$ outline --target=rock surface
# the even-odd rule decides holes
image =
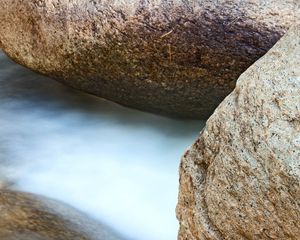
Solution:
[[[96,222],[85,215],[70,207],[59,202],[36,195],[20,192],[1,190],[0,193],[0,239],[11,240],[118,240],[122,239],[119,237],[106,227]]]
[[[248,69],[238,80],[236,88],[221,104],[210,118],[195,144],[186,152],[182,159],[180,170],[180,188],[179,201],[177,207],[177,216],[180,222],[179,239],[272,239],[300,239],[300,69],[300,25],[290,30],[267,54]]]
[[[120,0],[89,1],[75,0],[36,0],[32,1],[14,0],[0,0],[0,46],[15,61],[29,68],[57,79],[68,85],[122,104],[144,110],[176,116],[198,118],[208,118],[215,108],[232,90],[239,75],[272,47],[293,22],[299,22],[300,9],[298,0],[196,0],[192,1],[182,0],[132,0],[128,1]]]

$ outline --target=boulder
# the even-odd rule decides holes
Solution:
[[[238,76],[255,61],[269,50],[294,22],[299,22],[300,14],[300,2],[296,0],[193,0],[153,0],[149,1],[139,0],[105,0],[101,1],[73,0],[36,0],[32,1],[14,0],[0,0],[0,46],[15,61],[33,70],[47,75],[73,87],[134,108],[178,117],[205,118],[209,117],[217,106],[233,89]]]
[[[1,211],[0,224],[0,239],[11,240],[120,240],[121,238],[114,233],[107,227],[96,222],[84,214],[79,212],[71,207],[57,201],[33,194],[4,190],[0,190],[0,207]]]
[[[196,142],[185,154],[182,159],[180,169],[180,186],[179,201],[177,207],[177,216],[180,222],[179,240],[211,239],[215,240],[228,239],[232,240],[251,239],[300,239],[300,67],[300,26],[296,26],[289,31],[268,53],[253,65],[238,79],[236,88],[220,105],[209,119]]]

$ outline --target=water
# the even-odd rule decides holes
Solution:
[[[148,240],[176,240],[178,225],[175,215],[175,209],[178,191],[178,169],[180,157],[197,136],[203,125],[201,121],[174,120],[126,108],[90,95],[84,94],[64,86],[52,80],[32,72],[10,61],[7,57],[0,52],[0,168],[2,181],[10,182],[16,189],[45,195],[68,203],[109,225],[129,239]]]

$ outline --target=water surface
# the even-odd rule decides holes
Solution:
[[[178,225],[175,215],[178,187],[178,169],[180,157],[197,136],[203,125],[202,121],[175,120],[126,108],[93,96],[66,87],[50,79],[32,72],[14,63],[0,52],[0,162],[1,178],[17,189],[40,194],[66,202],[114,228],[129,239],[148,240],[176,240]]]

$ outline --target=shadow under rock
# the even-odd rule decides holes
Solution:
[[[179,119],[173,119],[125,107],[98,97],[87,94],[63,85],[49,78],[33,72],[26,68],[16,64],[1,52],[0,55],[0,104],[2,108],[4,105],[16,108],[16,110],[20,111],[24,110],[24,106],[32,108],[33,112],[37,108],[42,108],[50,112],[55,110],[56,114],[64,114],[64,111],[70,111],[77,112],[84,116],[90,121],[96,121],[100,119],[114,122],[118,122],[124,125],[140,128],[146,127],[164,134],[170,135],[176,137],[181,137],[185,135],[190,135],[198,131],[204,126],[204,121]],[[18,106],[18,101],[20,101],[22,106]],[[11,105],[13,101],[14,106]]]

